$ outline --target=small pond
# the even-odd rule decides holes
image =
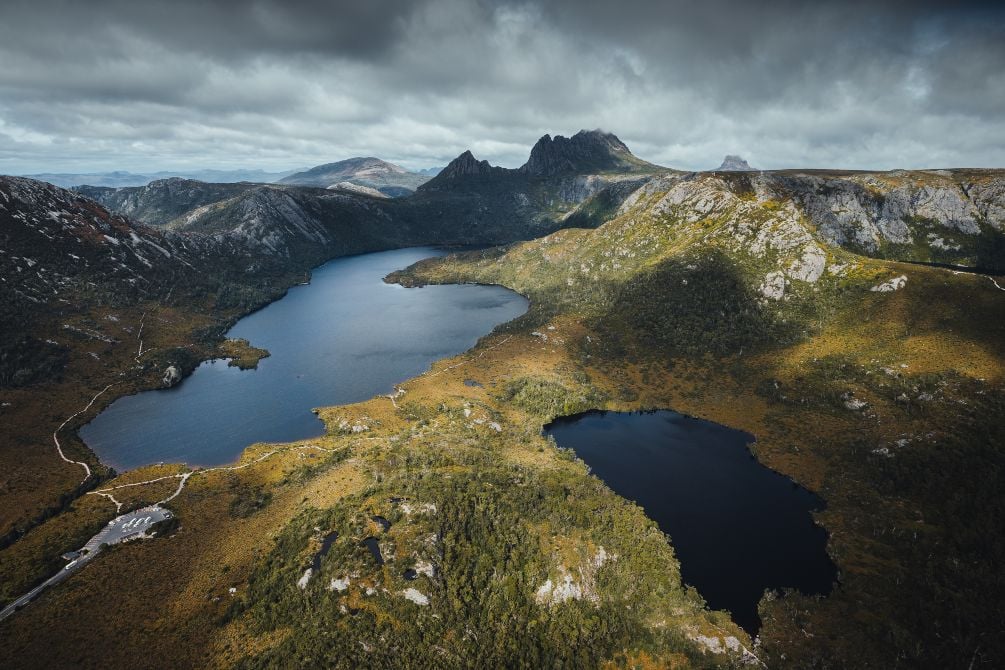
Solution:
[[[670,411],[624,413],[592,412],[558,419],[544,428],[561,447],[570,448],[615,492],[638,503],[671,539],[685,582],[697,588],[711,608],[729,610],[738,624],[753,634],[760,626],[756,605],[766,589],[794,588],[806,594],[828,594],[836,577],[836,569],[825,552],[826,532],[812,522],[811,511],[824,508],[822,500],[790,479],[760,464],[747,447],[754,437],[744,432]]]

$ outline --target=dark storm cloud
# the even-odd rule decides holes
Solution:
[[[497,163],[518,165],[537,136],[599,126],[620,134],[639,155],[658,162],[692,168],[713,166],[725,152],[741,152],[759,166],[828,165],[859,167],[1002,165],[1005,154],[1005,11],[992,3],[867,2],[644,2],[640,0],[560,0],[540,2],[446,0],[359,2],[119,1],[63,2],[5,2],[0,38],[0,172],[237,165],[280,168],[373,153],[414,167],[441,164],[467,147]]]
[[[65,40],[78,44],[91,43],[93,51],[78,54],[84,57],[102,52],[108,41],[117,42],[117,36],[125,35],[179,49],[230,59],[250,57],[261,54],[306,53],[333,54],[364,58],[378,55],[399,39],[410,17],[423,3],[410,0],[381,0],[377,2],[307,2],[303,0],[260,0],[252,2],[236,0],[176,0],[157,2],[131,0],[59,1],[15,1],[5,3],[3,36],[43,59],[53,54],[66,55]],[[53,42],[45,37],[58,37]]]

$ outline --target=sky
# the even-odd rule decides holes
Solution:
[[[358,156],[377,156],[412,169],[441,166],[466,149],[498,166],[519,167],[538,137],[598,128],[617,134],[640,158],[680,169],[712,169],[730,152],[763,169],[798,167],[867,168],[1005,167],[1005,2],[725,1],[560,0],[531,2],[474,0],[355,0],[348,2],[197,0],[146,1],[130,0],[4,0],[0,28],[0,173],[185,170],[206,168],[286,170]]]

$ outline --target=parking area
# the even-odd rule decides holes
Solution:
[[[126,541],[138,536],[155,524],[173,516],[171,512],[165,508],[155,505],[136,510],[113,519],[84,545],[79,552],[68,552],[63,555],[69,562],[57,573],[44,582],[10,604],[0,612],[1,621],[29,603],[45,589],[62,581],[81,568],[98,554],[102,545],[111,545]]]

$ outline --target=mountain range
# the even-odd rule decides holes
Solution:
[[[3,623],[0,654],[39,666],[126,664],[146,654],[165,667],[413,664],[418,667],[536,667],[560,659],[568,667],[615,665],[702,667],[946,667],[970,664],[975,644],[991,659],[1003,649],[998,636],[1001,541],[1005,321],[1005,171],[985,169],[890,171],[754,170],[734,156],[713,172],[678,171],[639,160],[613,133],[583,130],[570,137],[542,136],[519,169],[495,167],[466,150],[434,176],[418,175],[371,157],[320,166],[275,183],[213,183],[171,177],[140,186],[63,188],[26,178],[0,176],[0,413],[6,434],[0,448],[0,598],[9,602],[63,566],[58,553],[75,548],[106,523],[116,501],[139,507],[169,497],[189,471],[163,464],[119,475],[99,463],[74,432],[116,397],[160,386],[169,365],[187,374],[204,359],[227,356],[222,336],[236,319],[275,299],[330,258],[414,244],[494,246],[418,263],[387,278],[406,286],[464,282],[501,284],[530,297],[530,312],[487,336],[473,349],[375,399],[318,411],[326,434],[290,445],[252,445],[236,469],[210,473],[170,501],[180,520],[149,541],[113,550]],[[821,598],[788,591],[763,595],[757,642],[683,583],[673,545],[639,507],[611,493],[576,457],[542,437],[541,427],[558,416],[593,409],[630,411],[667,406],[751,432],[753,455],[827,501],[813,519],[830,533],[827,548],[841,575],[831,594]],[[307,569],[335,527],[354,529],[335,551],[365,558],[362,538],[378,538],[386,560]],[[78,617],[82,607],[109,605],[107,617]],[[156,633],[144,625],[157,606]]]
[[[294,173],[296,171],[272,172],[256,169],[243,169],[227,170],[205,169],[204,170],[162,171],[146,174],[139,174],[126,171],[99,172],[93,173],[43,173],[24,175],[29,178],[48,182],[54,185],[66,188],[85,185],[107,187],[143,186],[153,181],[171,178],[179,178],[218,183],[240,182],[244,181],[270,183]]]

